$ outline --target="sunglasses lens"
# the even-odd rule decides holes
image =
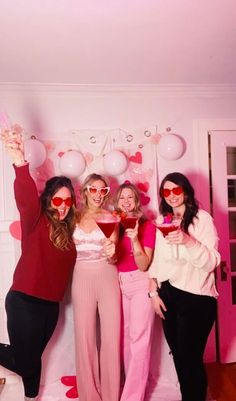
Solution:
[[[165,188],[163,188],[162,191],[162,196],[164,197],[168,197],[170,195],[171,191],[169,189]]]
[[[109,190],[109,188],[107,187],[103,187],[105,188],[101,188],[100,191],[101,196],[106,196],[108,194]]]
[[[53,205],[57,207],[61,205],[63,201],[63,199],[59,197],[55,197],[51,199],[53,200],[52,201]]]
[[[182,194],[183,190],[182,187],[178,186],[172,189],[173,194],[178,195]]]
[[[67,207],[71,207],[72,205],[72,199],[73,198],[69,197],[64,200],[65,204]]]
[[[93,195],[97,193],[97,188],[92,186],[89,186],[87,187],[90,194]]]

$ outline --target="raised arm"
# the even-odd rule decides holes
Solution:
[[[38,218],[40,211],[40,204],[37,189],[34,181],[30,175],[29,170],[29,165],[24,156],[24,149],[22,137],[20,128],[15,130],[4,130],[1,135],[1,139],[4,145],[7,152],[12,160],[16,175],[14,183],[14,188],[17,207],[20,213],[21,221],[22,232],[29,231],[34,227],[34,225]]]

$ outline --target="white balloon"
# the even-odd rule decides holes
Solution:
[[[163,158],[167,160],[175,160],[179,159],[182,155],[184,150],[183,143],[180,137],[175,134],[164,134],[159,141],[158,146],[158,154]]]
[[[107,174],[109,174],[113,176],[119,175],[125,172],[127,168],[128,164],[126,156],[121,152],[117,150],[113,150],[105,155],[103,159],[103,165],[105,170]]]
[[[26,139],[24,142],[24,152],[25,158],[29,163],[30,168],[35,168],[39,167],[43,164],[46,159],[47,154],[46,149],[43,143],[37,139],[31,138],[30,139]]]
[[[84,157],[81,152],[80,152],[76,150],[71,150],[66,152],[61,156],[59,164],[60,169],[62,174],[70,178],[75,178],[81,175],[84,171],[86,167],[86,163]]]

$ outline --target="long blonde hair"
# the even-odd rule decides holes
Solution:
[[[80,202],[80,214],[83,214],[84,212],[87,208],[88,207],[87,198],[86,191],[87,193],[87,186],[91,184],[95,181],[99,180],[103,182],[105,186],[108,186],[106,179],[101,175],[100,174],[92,173],[86,177],[82,185],[80,192],[81,197]],[[107,197],[108,196],[104,197],[103,202],[104,204],[106,201]]]

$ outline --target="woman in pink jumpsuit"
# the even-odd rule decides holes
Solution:
[[[123,320],[122,337],[123,343],[122,350],[124,362],[125,381],[121,397],[121,401],[143,401],[147,384],[149,370],[151,345],[154,317],[153,307],[150,299],[148,295],[149,287],[149,279],[147,271],[151,261],[155,242],[156,230],[154,225],[149,221],[145,219],[141,211],[139,193],[136,187],[130,183],[124,183],[118,189],[115,199],[115,209],[119,212],[125,212],[136,211],[141,215],[134,228],[123,229],[120,223],[120,234],[117,249],[119,278],[122,297],[122,304]]]
[[[119,401],[120,383],[120,293],[117,269],[115,263],[115,244],[117,237],[117,229],[113,232],[109,239],[106,239],[103,233],[96,223],[95,219],[98,214],[105,211],[103,207],[104,201],[110,190],[102,176],[92,173],[84,182],[81,193],[84,204],[74,235],[74,239],[77,250],[77,259],[74,271],[72,285],[72,299],[74,316],[76,359],[77,382],[80,401]]]

